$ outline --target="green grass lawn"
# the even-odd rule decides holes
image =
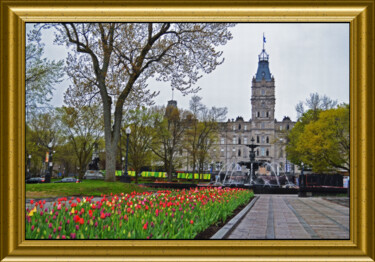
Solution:
[[[107,182],[100,180],[84,180],[80,183],[59,183],[37,184],[26,184],[26,197],[29,198],[57,197],[70,196],[99,196],[102,194],[107,194],[114,193],[112,194],[129,193],[134,191],[139,192],[152,191],[157,189],[153,189],[139,186],[135,184],[130,184],[119,182]],[[52,182],[58,180],[60,179],[53,179]]]

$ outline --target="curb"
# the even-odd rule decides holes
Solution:
[[[259,196],[255,196],[253,200],[239,213],[234,217],[218,231],[209,239],[223,239],[229,235],[233,230],[241,221],[243,218],[249,211],[253,206],[257,200],[258,200]]]

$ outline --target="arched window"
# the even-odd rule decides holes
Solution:
[[[267,135],[266,142],[267,143],[269,143],[269,137]]]
[[[239,148],[238,152],[238,156],[241,156],[241,150]]]

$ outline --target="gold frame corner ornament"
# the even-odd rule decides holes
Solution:
[[[151,1],[111,1],[87,0],[71,1],[51,0],[41,1],[1,0],[1,65],[0,114],[1,150],[0,158],[1,224],[1,261],[196,261],[374,261],[375,257],[374,182],[374,121],[375,117],[374,54],[374,0],[331,0],[257,1],[253,0],[223,1]],[[49,240],[25,240],[25,186],[24,182],[25,166],[25,117],[24,70],[25,22],[59,22],[61,21],[198,21],[265,22],[344,22],[350,24],[350,105],[351,159],[350,240],[215,240],[172,240],[159,241],[69,240],[65,241]]]

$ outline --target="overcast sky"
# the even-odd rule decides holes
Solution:
[[[339,103],[349,103],[349,23],[241,23],[231,29],[234,38],[223,47],[225,62],[209,75],[204,75],[197,83],[202,89],[197,95],[203,97],[203,103],[210,107],[215,106],[228,108],[227,118],[235,118],[241,115],[247,122],[251,115],[251,81],[257,70],[258,62],[258,55],[262,50],[262,38],[264,32],[266,39],[265,49],[269,56],[271,74],[275,77],[276,102],[275,115],[277,120],[282,120],[283,116],[289,116],[292,120],[296,120],[295,105],[300,101],[305,101],[309,94],[317,92],[328,96],[333,99],[337,99]],[[45,44],[45,56],[49,59],[65,59],[67,55],[67,48],[53,44],[53,33],[44,30],[42,40]],[[155,99],[156,105],[165,105],[172,96],[171,86],[167,83],[150,80],[149,87],[153,90],[158,90],[161,94]],[[52,104],[60,107],[63,103],[63,93],[70,83],[69,79],[56,86]],[[178,106],[187,109],[192,95],[183,96],[176,90],[173,98],[178,101]],[[27,31],[32,26],[28,24]]]

